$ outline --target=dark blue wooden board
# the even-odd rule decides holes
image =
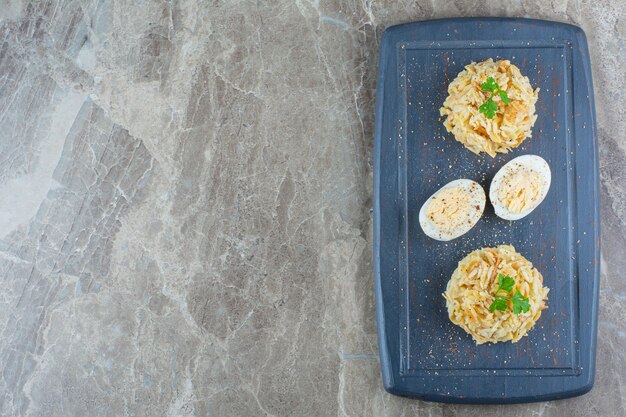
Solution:
[[[508,403],[550,400],[583,394],[591,389],[594,381],[599,272],[599,183],[595,115],[590,65],[585,35],[578,26],[528,19],[472,18],[436,20],[395,26],[385,30],[381,46],[376,111],[374,194],[374,257],[378,331],[383,383],[388,392],[435,401],[467,403]],[[474,249],[510,243],[539,269],[550,291],[548,305],[537,325],[518,344],[502,343],[476,346],[469,335],[449,321],[442,293],[458,261]],[[446,132],[439,114],[449,83],[468,63],[489,58],[512,60],[540,91],[533,137],[508,154],[494,157],[473,155]],[[544,202],[530,215],[513,223],[497,218],[488,204],[482,219],[469,233],[449,243],[429,239],[420,228],[417,215],[425,199],[447,182],[460,178],[474,179],[487,188],[496,171],[512,158],[525,154],[538,154],[549,162],[552,172],[552,186]]]

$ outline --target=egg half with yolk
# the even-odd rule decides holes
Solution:
[[[436,240],[447,241],[457,238],[466,233],[478,222],[484,210],[486,198],[483,188],[477,182],[467,179],[458,179],[445,185],[428,198],[421,208],[419,214],[420,226],[426,235]]]
[[[524,155],[513,159],[506,164],[497,172],[492,181],[489,192],[489,197],[496,215],[506,220],[518,220],[530,214],[545,198],[550,187],[551,179],[551,173],[548,163],[541,157],[534,155]]]

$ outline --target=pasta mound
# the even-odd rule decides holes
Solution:
[[[471,335],[477,344],[503,342],[508,341],[517,342],[530,330],[541,316],[541,311],[547,308],[545,303],[549,289],[543,286],[543,277],[532,263],[516,252],[514,247],[509,245],[502,245],[492,248],[485,248],[473,251],[460,261],[449,282],[444,295],[450,320]],[[505,311],[496,310],[492,313],[489,308],[494,299],[494,295],[498,287],[498,274],[510,276],[515,280],[515,287],[530,301],[530,308],[528,312],[515,315],[510,308]]]
[[[484,152],[493,157],[498,153],[506,153],[512,148],[518,147],[526,138],[531,137],[531,130],[537,118],[535,110],[539,89],[533,90],[528,77],[522,76],[518,67],[505,60],[494,61],[490,58],[484,62],[468,64],[448,86],[448,96],[440,110],[441,116],[447,116],[444,125],[448,132],[452,133],[457,141],[476,154]],[[502,90],[506,91],[511,102],[506,105],[496,93],[493,98],[498,106],[495,116],[490,120],[478,109],[492,94],[482,90],[481,86],[489,77],[493,77]]]

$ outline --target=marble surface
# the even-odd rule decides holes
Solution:
[[[279,0],[203,1],[6,1],[0,11],[0,416],[512,416],[625,416],[626,323],[626,178],[625,63],[626,15],[621,0],[575,1]],[[462,406],[420,402],[391,396],[381,389],[373,298],[371,213],[373,121],[378,46],[383,28],[400,22],[464,15],[524,16],[575,23],[587,30],[592,58],[601,151],[603,243],[601,295],[596,386],[587,396],[555,402],[507,406]]]

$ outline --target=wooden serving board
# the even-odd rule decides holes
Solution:
[[[387,28],[381,43],[376,112],[374,195],[374,253],[378,332],[383,383],[389,392],[433,401],[467,403],[508,403],[550,400],[583,394],[591,389],[594,380],[599,271],[599,184],[597,143],[590,63],[585,36],[580,28],[565,24],[528,19],[474,18],[419,22]],[[538,268],[550,290],[548,306],[535,327],[520,342],[476,345],[469,335],[449,321],[442,293],[458,261],[474,249],[510,243]],[[533,136],[508,154],[493,157],[475,155],[458,143],[445,129],[438,111],[446,97],[448,84],[469,63],[489,58],[511,60],[540,90]],[[527,217],[512,223],[496,217],[489,202],[480,221],[469,233],[449,243],[428,239],[419,226],[418,211],[427,198],[447,182],[460,178],[472,179],[483,185],[487,194],[490,181],[499,168],[514,157],[533,153],[547,160],[552,171],[552,185],[544,202]]]

